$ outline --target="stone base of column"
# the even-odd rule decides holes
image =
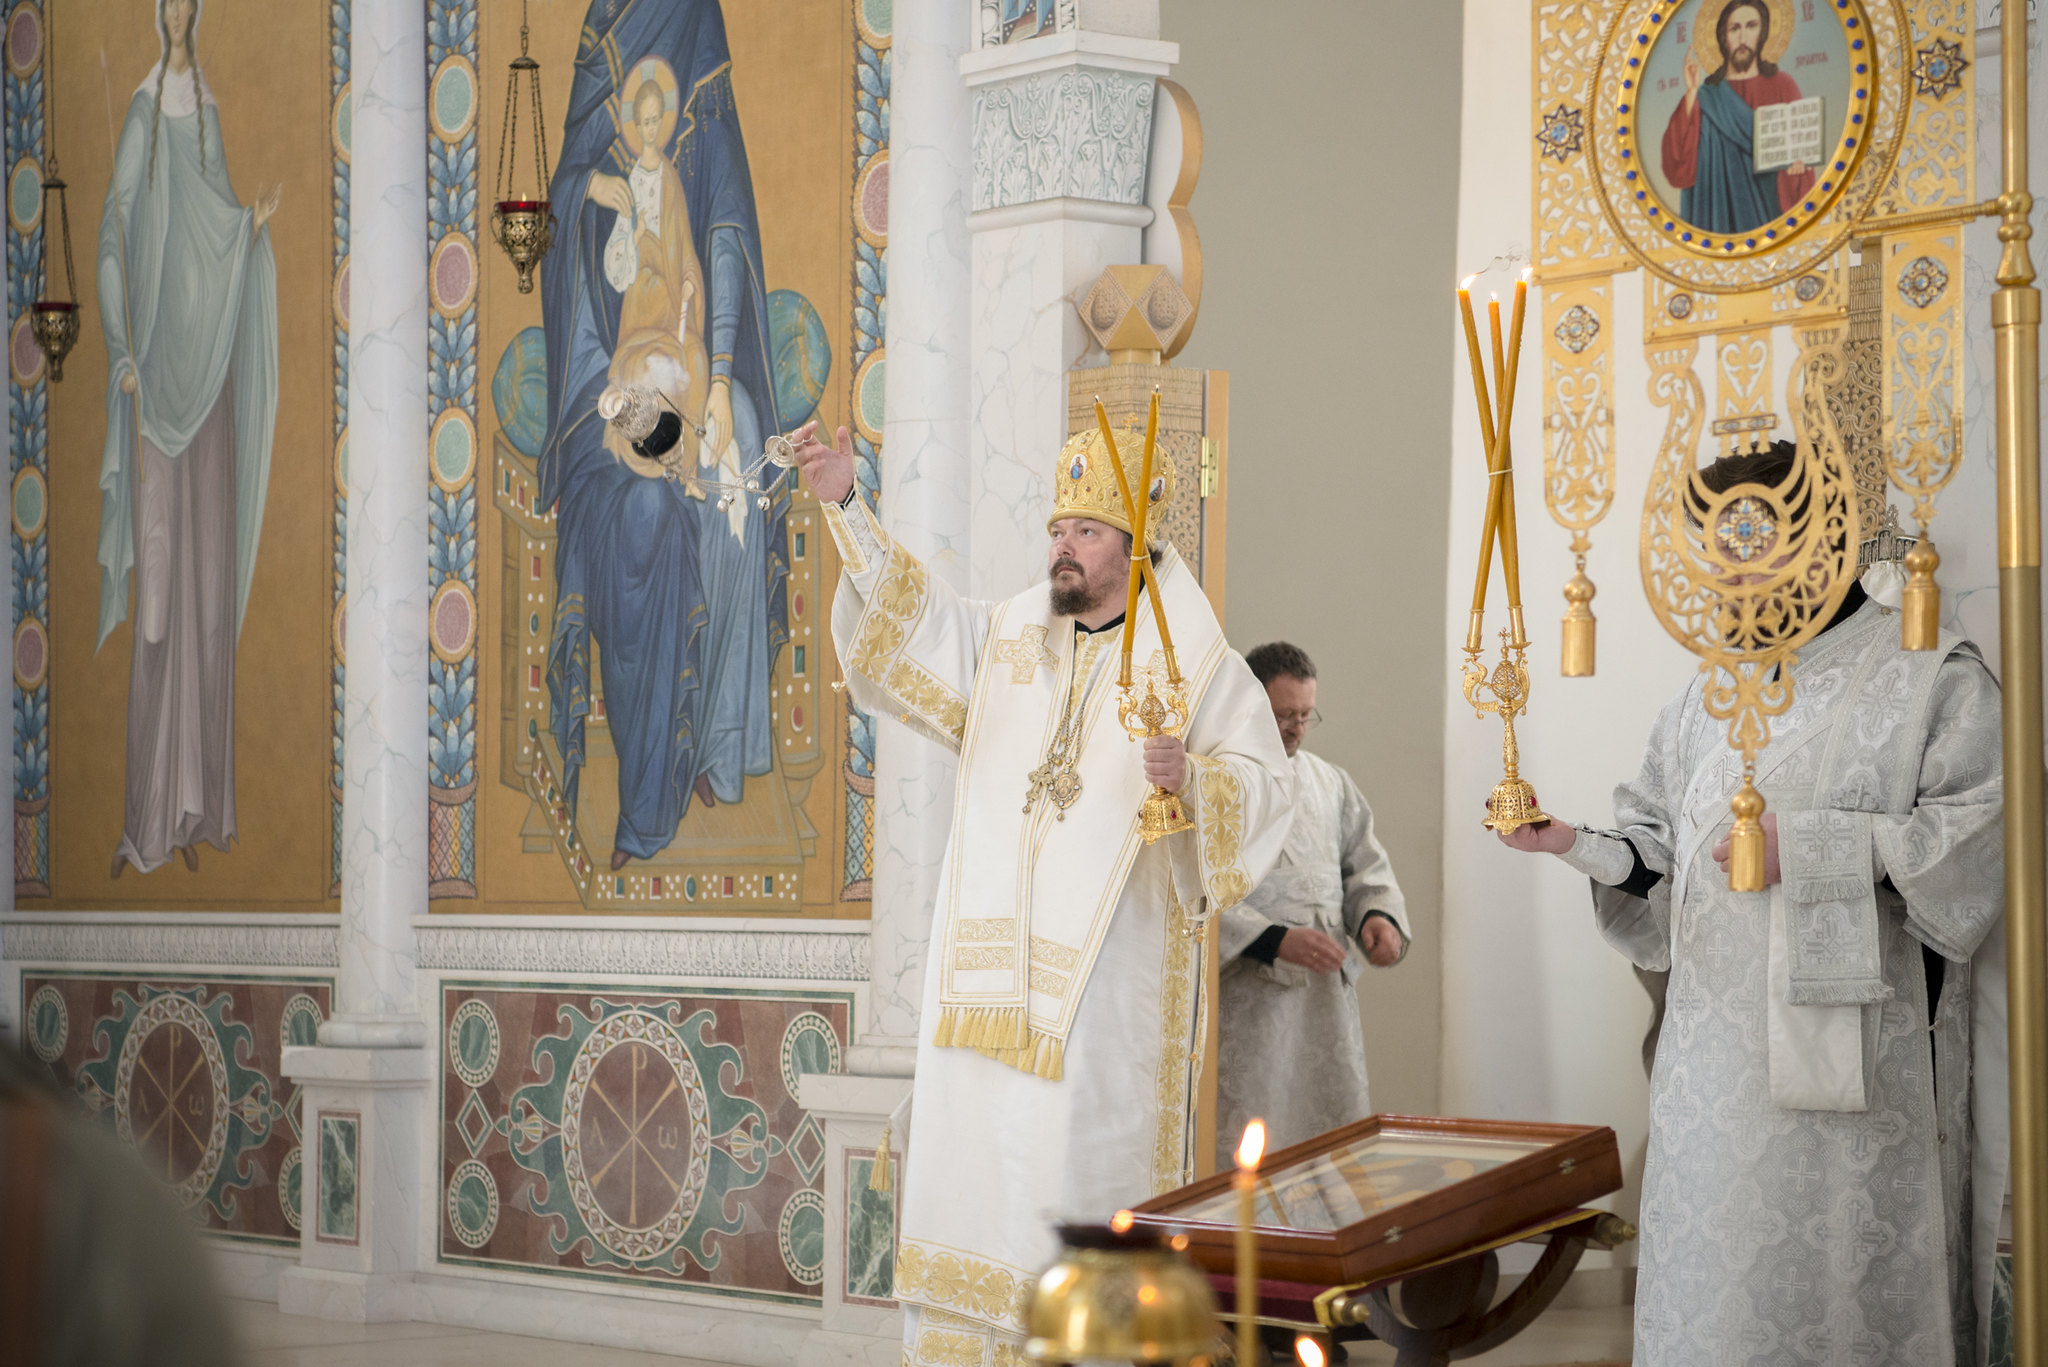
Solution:
[[[909,1077],[813,1073],[800,1078],[800,1103],[826,1125],[825,1250],[821,1328],[806,1341],[798,1367],[896,1367],[901,1361],[902,1311],[892,1297],[895,1247],[903,1184],[904,1135],[892,1132],[889,1146],[890,1190],[877,1192],[869,1187],[886,1123],[912,1089]]]
[[[438,1188],[428,1174],[426,1125],[434,1056],[422,1048],[340,1048],[325,1045],[285,1049],[282,1071],[302,1088],[301,1264],[279,1277],[279,1306],[285,1313],[355,1321],[401,1321],[413,1318],[413,1279],[424,1224],[420,1201]]]

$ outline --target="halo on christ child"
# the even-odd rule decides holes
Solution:
[[[1622,38],[1629,50],[1613,133],[1620,144],[1624,183],[1616,208],[1623,216],[1646,217],[1656,240],[1694,252],[1723,257],[1755,255],[1786,244],[1827,213],[1846,189],[1871,135],[1876,64],[1862,0],[1678,0],[1652,0],[1639,26]]]
[[[630,159],[638,159],[642,151],[642,139],[634,108],[639,94],[647,84],[652,83],[662,94],[662,114],[656,135],[657,147],[666,149],[675,131],[680,109],[679,87],[674,71],[667,62],[658,57],[648,56],[635,63],[610,104],[610,112]]]

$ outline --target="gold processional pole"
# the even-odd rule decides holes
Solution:
[[[2048,959],[2044,957],[2044,808],[2039,485],[2039,333],[2041,306],[2029,250],[2027,6],[2009,0],[2001,17],[2003,191],[1999,199],[2001,254],[1992,309],[1996,349],[1997,470],[2005,804],[2005,876],[2009,995],[2010,1101],[2013,1150],[2013,1293],[2016,1367],[2048,1367],[2048,1149]]]
[[[1527,640],[1520,596],[1518,545],[1509,433],[1512,419],[1529,273],[1525,268],[1516,284],[1508,343],[1503,356],[1498,300],[1489,302],[1494,380],[1490,402],[1484,362],[1469,297],[1470,276],[1459,286],[1458,299],[1470,357],[1482,439],[1488,454],[1488,494],[1463,669],[1463,695],[1479,716],[1494,712],[1503,719],[1503,778],[1493,789],[1483,826],[1506,834],[1522,826],[1547,823],[1532,786],[1519,776],[1519,752],[1513,716],[1526,709],[1530,679],[1526,663]],[[1490,676],[1478,660],[1483,644],[1483,615],[1495,538],[1499,539],[1503,579],[1509,606],[1510,628],[1502,632],[1501,659]]]
[[[1131,530],[1131,561],[1121,655],[1119,720],[1132,740],[1163,734],[1178,735],[1189,719],[1189,707],[1149,553],[1147,527],[1160,400],[1156,385],[1152,393],[1141,463],[1140,497],[1134,498],[1100,397],[1096,398],[1095,408],[1108,462],[1113,471]],[[1147,592],[1161,641],[1167,678],[1163,699],[1149,669],[1142,699],[1135,693],[1132,660],[1138,594],[1141,583]],[[1164,836],[1193,828],[1177,795],[1153,785],[1140,806],[1140,833],[1146,846]]]

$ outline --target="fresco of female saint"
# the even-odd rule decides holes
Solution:
[[[542,505],[557,508],[557,596],[548,661],[550,725],[562,758],[565,796],[576,804],[591,703],[591,646],[596,643],[605,709],[618,764],[619,810],[611,867],[657,854],[672,841],[690,803],[741,802],[745,779],[772,769],[770,670],[788,632],[785,493],[764,509],[743,497],[721,511],[700,480],[732,480],[781,426],[775,407],[757,213],[733,92],[723,16],[716,0],[637,5],[595,0],[585,17],[551,197],[561,228],[541,281],[548,378],[548,426],[539,461]],[[616,437],[597,413],[598,396],[610,385],[658,390],[685,420],[682,477],[675,480]]]
[[[134,621],[127,722],[124,822],[111,873],[155,870],[178,852],[195,869],[199,842],[225,851],[237,836],[234,773],[234,657],[259,546],[279,393],[276,268],[266,224],[279,205],[277,187],[244,205],[230,186],[216,101],[198,63],[199,0],[159,0],[155,16],[163,54],[131,98],[120,136],[99,235],[97,275],[100,321],[110,356],[98,559],[102,569],[98,644],[129,614],[129,578],[134,575]]]

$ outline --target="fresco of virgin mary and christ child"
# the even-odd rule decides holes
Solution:
[[[548,728],[560,757],[562,788],[572,810],[593,796],[586,781],[604,771],[593,735],[597,695],[616,765],[618,812],[610,867],[659,855],[691,812],[742,803],[774,768],[772,668],[789,635],[786,487],[758,497],[720,498],[760,454],[765,438],[808,416],[778,400],[757,210],[717,0],[632,5],[596,0],[583,24],[558,163],[550,187],[558,234],[542,273],[547,412],[538,462],[542,505],[556,508],[556,599],[547,656]],[[661,462],[644,458],[598,414],[599,397],[610,387],[651,391],[682,419],[682,449]]]

